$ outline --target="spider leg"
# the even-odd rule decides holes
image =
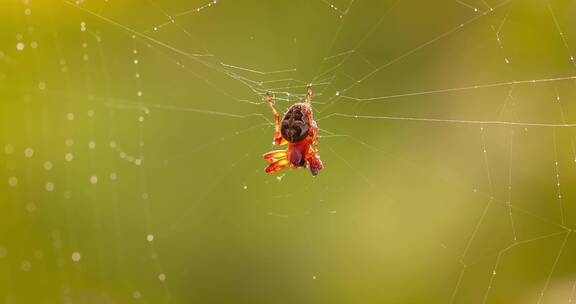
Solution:
[[[264,154],[263,157],[266,161],[270,163],[274,162],[279,159],[284,158],[287,156],[287,152],[284,150],[276,150]]]
[[[273,96],[270,92],[266,92],[266,100],[272,111],[274,115],[274,129],[275,127],[274,136],[274,141],[277,145],[281,145],[286,143],[281,134],[280,127],[280,118],[274,104]]]
[[[319,157],[317,149],[310,147],[307,154],[306,159],[309,165],[310,170],[313,176],[316,176],[319,172],[321,170],[324,168],[323,164]]]
[[[312,92],[312,84],[308,84],[307,89],[306,100],[307,104],[311,106]]]
[[[272,163],[268,166],[266,167],[265,172],[268,173],[274,173],[279,171],[287,167],[289,167],[289,163],[287,158],[282,158]]]

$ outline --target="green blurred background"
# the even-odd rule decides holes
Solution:
[[[576,121],[576,64],[571,57],[576,51],[576,2],[567,0],[459,1],[293,0],[289,1],[223,0],[211,2],[174,0],[134,1],[96,0],[75,1],[1,0],[0,5],[0,195],[0,303],[576,303],[576,189],[576,138],[571,122]],[[276,175],[265,175],[262,154],[272,149],[272,115],[262,99],[264,92],[273,90],[280,110],[301,99],[309,82],[313,82],[315,115],[321,129],[320,154],[326,168],[315,178],[306,170],[286,170]],[[489,121],[517,122],[498,125]]]

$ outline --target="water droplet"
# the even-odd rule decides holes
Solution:
[[[79,262],[81,258],[81,254],[78,252],[73,252],[71,256],[72,261],[77,262]]]
[[[34,155],[34,150],[31,148],[26,148],[24,151],[24,153],[25,157],[30,158]]]
[[[18,183],[18,178],[14,176],[12,176],[8,178],[8,185],[11,187],[16,187]]]
[[[26,206],[26,210],[31,213],[37,210],[36,206],[33,202],[29,202]]]
[[[50,171],[53,167],[53,163],[49,161],[45,161],[43,165],[43,166],[46,171]]]
[[[30,271],[31,267],[31,263],[29,261],[25,260],[21,262],[21,269],[26,272]]]
[[[4,149],[5,153],[8,155],[13,154],[14,152],[14,146],[10,144],[5,144]]]

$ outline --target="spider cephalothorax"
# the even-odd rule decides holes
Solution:
[[[288,145],[287,150],[278,150],[266,153],[263,157],[269,164],[265,171],[268,173],[275,173],[286,167],[309,167],[313,175],[317,175],[323,166],[317,151],[318,143],[317,136],[318,128],[316,123],[313,118],[311,103],[312,91],[310,86],[308,86],[306,102],[294,104],[286,112],[281,121],[278,113],[274,105],[273,96],[267,93],[267,101],[274,114],[275,122],[275,127],[274,142],[278,145]]]

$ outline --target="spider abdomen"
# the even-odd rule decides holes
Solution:
[[[307,112],[310,110],[306,104],[298,103],[291,106],[285,114],[281,122],[281,134],[287,141],[292,142],[298,142],[304,140],[308,135],[310,128],[310,123],[308,119]]]

